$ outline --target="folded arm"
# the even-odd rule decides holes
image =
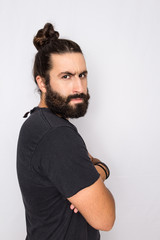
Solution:
[[[112,195],[108,189],[106,187],[103,182],[101,177],[99,177],[99,178],[95,183],[90,186],[83,189],[68,199],[83,216],[90,225],[97,230],[108,231],[112,229],[115,219],[115,203]]]
[[[93,184],[87,188],[83,189],[73,196],[67,199],[71,202],[71,209],[74,209],[75,214],[79,211],[90,225],[96,229],[104,231],[109,231],[113,226],[115,219],[115,204],[114,199],[111,193],[106,187],[103,182],[106,178],[106,174],[104,170],[99,166],[94,164],[101,163],[100,159],[94,158],[89,154],[88,154],[100,175],[99,179]],[[108,168],[106,168],[106,171],[108,171]]]

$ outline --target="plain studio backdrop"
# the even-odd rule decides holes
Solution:
[[[77,127],[85,141],[90,153],[105,162],[111,170],[111,176],[105,183],[113,194],[116,202],[116,210],[117,218],[113,229],[109,232],[101,232],[102,240],[160,240],[160,110],[160,0],[63,0],[59,1],[49,0],[25,0],[0,0],[0,66],[1,70],[0,89],[1,114],[0,131],[1,162],[0,175],[0,240],[24,240],[26,234],[24,209],[16,175],[16,150],[19,131],[24,120],[23,115],[39,103],[39,97],[32,76],[32,68],[36,50],[31,42],[38,29],[42,28],[46,22],[51,22],[60,33],[60,37],[72,39],[80,44],[86,58],[89,75],[88,82],[91,98],[88,112],[85,117],[72,121]]]

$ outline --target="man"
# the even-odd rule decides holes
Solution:
[[[115,216],[115,206],[113,197],[103,182],[109,175],[109,170],[106,165],[97,159],[92,157],[88,152],[84,142],[74,125],[69,122],[68,118],[76,118],[84,116],[87,110],[89,97],[89,93],[87,87],[87,70],[85,60],[79,45],[70,40],[63,39],[59,39],[59,33],[55,31],[52,25],[48,23],[41,29],[38,32],[34,39],[34,44],[38,51],[35,58],[34,69],[33,69],[35,81],[38,86],[40,92],[41,98],[39,105],[30,111],[30,115],[23,125],[21,129],[18,142],[17,157],[17,167],[18,177],[26,213],[27,233],[27,240],[96,240],[100,239],[99,230],[106,231],[110,230],[114,224]]]

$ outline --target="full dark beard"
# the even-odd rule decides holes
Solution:
[[[63,97],[58,93],[52,90],[50,85],[49,83],[46,87],[47,92],[46,93],[45,102],[49,109],[54,113],[59,115],[64,118],[78,118],[84,116],[87,111],[90,96],[88,91],[87,89],[87,94],[80,93],[82,94],[69,95],[67,98]],[[80,98],[84,100],[83,101],[82,103],[77,103],[73,106],[69,105],[70,99]]]

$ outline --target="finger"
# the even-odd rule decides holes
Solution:
[[[77,213],[78,211],[78,209],[76,208],[74,208],[74,213]]]
[[[75,208],[73,204],[71,204],[70,207],[71,211],[72,210]]]

